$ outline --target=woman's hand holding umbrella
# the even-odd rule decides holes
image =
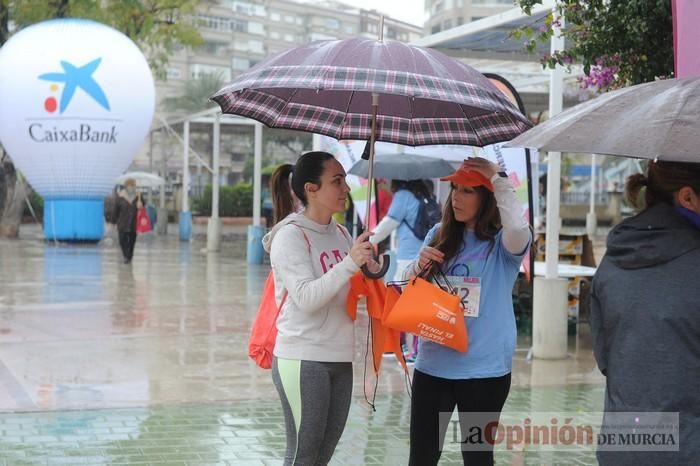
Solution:
[[[365,232],[357,237],[349,253],[353,261],[360,267],[366,266],[372,274],[378,272],[381,268],[380,264],[374,260],[374,251],[373,246],[369,241],[369,237],[374,233],[370,232]]]

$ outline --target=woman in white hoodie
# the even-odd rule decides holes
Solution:
[[[350,278],[366,263],[372,268],[379,267],[372,259],[372,250],[368,232],[362,235],[353,243],[346,229],[331,218],[334,213],[344,211],[349,189],[345,181],[345,171],[332,155],[324,152],[309,152],[299,158],[293,169],[290,183],[280,174],[288,173],[289,166],[284,165],[273,175],[272,194],[276,219],[282,219],[263,239],[265,249],[269,252],[275,281],[276,298],[282,307],[277,323],[278,334],[275,346],[272,371],[273,381],[279,393],[284,411],[287,443],[284,465],[324,465],[329,462],[344,429],[350,405],[353,379],[352,364],[354,353],[354,324],[345,310]],[[304,208],[302,213],[294,213],[290,187]]]

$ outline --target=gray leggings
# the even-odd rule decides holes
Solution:
[[[296,465],[307,466],[326,465],[330,460],[345,427],[351,400],[353,377],[352,362],[321,362],[284,359],[274,357],[272,369],[272,378],[281,400],[284,414],[287,444],[284,466]]]

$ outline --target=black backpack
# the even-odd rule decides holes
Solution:
[[[424,197],[420,195],[415,195],[420,203],[417,214],[415,225],[411,226],[406,222],[414,235],[420,240],[424,240],[430,229],[441,220],[441,208],[438,202],[432,197]]]

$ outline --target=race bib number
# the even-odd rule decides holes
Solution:
[[[475,277],[448,276],[447,278],[456,291],[461,300],[465,318],[466,317],[479,317],[480,291],[480,277]]]

